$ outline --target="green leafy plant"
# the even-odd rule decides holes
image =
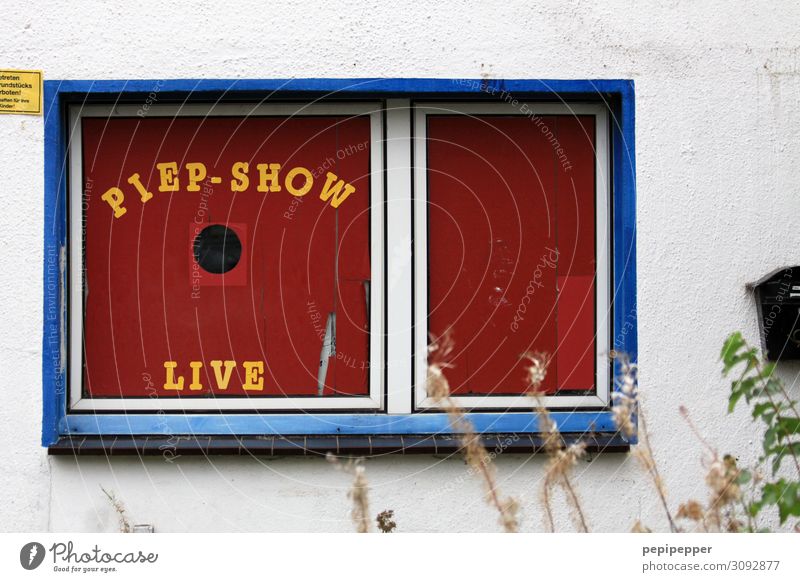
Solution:
[[[791,398],[782,381],[775,374],[775,363],[762,361],[756,349],[748,345],[740,333],[736,332],[729,336],[724,345],[721,354],[725,376],[735,372],[729,399],[729,413],[733,411],[742,398],[750,405],[753,418],[762,421],[766,427],[763,436],[763,453],[760,460],[771,467],[771,478],[761,481],[755,498],[746,505],[751,517],[755,518],[767,506],[777,506],[780,521],[783,525],[791,516],[800,516],[800,417],[797,400]],[[739,484],[744,485],[753,479],[753,473],[741,469],[738,478]],[[794,465],[794,470],[780,471],[787,459]]]

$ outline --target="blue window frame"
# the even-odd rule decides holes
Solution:
[[[391,414],[370,412],[313,414],[295,413],[190,413],[159,411],[132,414],[69,411],[68,270],[69,252],[68,205],[69,138],[68,105],[94,102],[113,103],[124,97],[145,100],[156,85],[161,97],[202,102],[262,100],[277,97],[306,98],[434,99],[467,101],[505,94],[558,103],[587,102],[599,103],[608,109],[612,176],[611,208],[610,299],[611,308],[610,343],[614,350],[626,353],[635,363],[637,354],[634,108],[634,82],[627,80],[486,80],[424,79],[292,79],[284,80],[176,80],[94,81],[52,80],[44,82],[45,130],[43,397],[42,444],[56,453],[101,450],[114,452],[160,450],[172,439],[200,452],[240,452],[258,449],[276,452],[405,450],[425,452],[456,448],[447,414],[432,411]],[[552,416],[563,436],[588,439],[599,449],[613,449],[635,443],[636,437],[624,439],[615,429],[609,407],[597,409],[553,410]],[[533,412],[517,411],[470,412],[467,416],[486,439],[515,435],[513,448],[536,447],[538,427]]]

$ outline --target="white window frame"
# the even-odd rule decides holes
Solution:
[[[594,115],[596,123],[596,222],[595,226],[597,267],[595,278],[596,393],[592,395],[568,395],[548,396],[542,399],[547,408],[603,407],[609,405],[610,385],[609,348],[610,344],[610,295],[611,225],[610,221],[611,183],[608,110],[600,104],[566,103],[458,103],[418,102],[414,109],[414,247],[416,281],[415,298],[415,406],[419,411],[441,408],[426,392],[426,379],[428,362],[427,247],[427,161],[426,130],[428,117],[435,115],[503,115],[525,117],[536,115]],[[478,396],[453,396],[452,400],[461,408],[474,410],[496,410],[531,409],[531,399],[528,395],[504,396],[487,394]]]
[[[83,376],[83,287],[82,218],[83,184],[81,119],[89,117],[142,117],[141,105],[74,105],[69,108],[69,150],[68,209],[69,213],[70,297],[69,328],[70,334],[69,405],[70,411],[176,411],[195,410],[204,412],[250,410],[301,412],[310,410],[334,412],[340,410],[376,411],[384,408],[384,334],[385,307],[383,299],[384,189],[383,104],[379,102],[348,102],[342,103],[179,104],[153,104],[146,110],[146,117],[199,116],[203,117],[306,116],[369,116],[371,141],[370,213],[371,223],[370,347],[369,396],[303,397],[286,396],[194,397],[168,396],[132,398],[118,397],[84,398],[82,394]]]
[[[529,103],[525,114],[521,104],[415,102],[409,99],[389,99],[383,102],[198,104],[152,104],[147,111],[146,117],[217,116],[369,115],[371,124],[371,189],[370,386],[370,396],[305,397],[257,396],[228,397],[82,398],[83,326],[83,303],[82,202],[83,186],[81,117],[136,117],[141,108],[136,105],[76,105],[69,108],[69,177],[68,181],[70,302],[69,323],[70,338],[69,403],[70,411],[185,411],[212,412],[256,410],[264,411],[333,413],[348,410],[366,413],[384,412],[395,416],[438,409],[425,392],[428,338],[427,319],[427,216],[425,128],[427,116],[439,114],[570,115],[594,115],[596,119],[596,246],[596,395],[548,396],[543,401],[548,408],[608,407],[611,379],[608,358],[610,336],[611,184],[608,110],[602,105],[590,103]],[[529,396],[480,396],[453,396],[454,402],[465,409],[494,411],[532,408]]]

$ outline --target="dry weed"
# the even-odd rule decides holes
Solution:
[[[542,493],[542,499],[548,526],[551,532],[555,531],[551,500],[552,487],[558,483],[563,487],[577,528],[588,534],[589,529],[581,503],[570,477],[571,471],[586,452],[585,442],[578,442],[566,447],[557,426],[544,404],[541,385],[545,378],[550,361],[549,355],[542,352],[528,352],[522,356],[529,361],[527,382],[529,395],[534,399],[539,431],[543,440],[543,448],[548,457]]]
[[[328,453],[326,459],[339,469],[353,476],[353,482],[347,496],[352,500],[351,517],[356,527],[357,533],[369,533],[370,529],[370,518],[368,494],[369,489],[363,464],[363,459],[351,459],[346,463],[342,463],[332,454]]]
[[[706,507],[696,501],[692,500],[679,507],[678,516],[688,519],[697,523],[699,529],[710,532],[739,532],[743,526],[742,522],[738,520],[736,508],[742,500],[742,492],[739,483],[741,472],[737,466],[735,459],[729,455],[720,457],[718,451],[709,445],[692,421],[685,406],[681,406],[679,410],[695,436],[707,452],[708,457],[706,461],[708,468],[705,481],[710,491],[710,497]]]
[[[132,527],[127,514],[126,509],[122,501],[117,498],[114,492],[110,492],[101,486],[101,489],[108,499],[116,513],[117,513],[119,525],[119,531],[122,533],[132,533]]]
[[[443,371],[451,366],[449,359],[453,349],[452,337],[447,333],[440,338],[432,338],[428,348],[427,393],[448,415],[451,427],[459,437],[463,454],[466,462],[471,469],[480,475],[483,481],[487,502],[499,512],[499,521],[505,532],[513,533],[518,531],[519,524],[517,516],[518,504],[514,497],[503,498],[498,489],[495,468],[490,456],[483,445],[472,424],[465,416],[464,411],[456,405],[450,394],[450,386]]]
[[[616,379],[616,387],[612,395],[612,413],[615,424],[618,430],[627,437],[637,434],[636,425],[638,419],[639,431],[638,429],[639,445],[634,449],[633,454],[652,481],[672,532],[678,531],[674,518],[668,504],[666,488],[655,460],[649,437],[646,420],[644,416],[638,394],[638,368],[626,355],[616,352],[612,352],[611,357],[616,360],[620,371]]]
[[[394,516],[394,510],[384,510],[377,515],[376,518],[377,527],[381,533],[392,533],[396,529],[397,525],[393,518]]]

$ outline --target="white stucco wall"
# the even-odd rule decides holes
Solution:
[[[684,404],[709,441],[747,462],[758,456],[759,437],[746,414],[724,415],[728,388],[717,361],[723,337],[738,328],[757,341],[755,306],[743,285],[775,267],[799,263],[800,163],[800,6],[789,1],[762,8],[743,2],[707,1],[680,8],[677,1],[655,7],[617,1],[612,8],[558,0],[537,3],[488,0],[475,7],[466,2],[259,3],[195,2],[189,7],[158,1],[99,3],[52,2],[42,6],[2,0],[0,67],[42,69],[50,79],[325,77],[383,77],[630,78],[636,81],[640,380],[656,455],[673,505],[692,497],[705,499],[701,448],[680,417],[677,406]],[[151,523],[160,531],[350,531],[347,477],[316,459],[182,458],[170,465],[159,458],[49,458],[40,446],[41,392],[43,131],[41,117],[1,116],[0,121],[0,329],[0,436],[0,530],[113,531],[117,522],[99,486],[115,490],[136,522]],[[465,477],[461,460],[396,456],[367,462],[373,512],[392,507],[401,531],[495,531],[497,516],[484,504],[479,482]],[[651,486],[631,456],[609,454],[579,465],[576,481],[594,531],[628,531],[636,519],[662,531],[666,524]],[[497,462],[502,492],[522,498],[523,529],[543,529],[539,496],[543,460],[506,456]],[[569,514],[559,495],[556,510],[560,529],[570,529]],[[798,367],[782,367],[795,393]]]

